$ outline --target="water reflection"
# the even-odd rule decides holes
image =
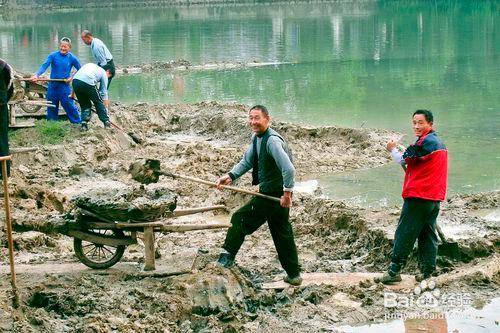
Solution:
[[[375,324],[359,326],[343,326],[335,328],[334,332],[351,333],[384,333],[388,332],[395,333],[416,333],[420,332],[437,333],[481,333],[498,332],[500,318],[498,310],[500,305],[500,298],[495,298],[481,309],[466,308],[459,311],[441,312],[432,312],[425,314],[411,316],[404,320],[398,320]]]
[[[260,103],[268,105],[277,119],[317,125],[361,126],[392,129],[406,134],[405,145],[414,140],[409,124],[410,112],[418,108],[429,108],[435,112],[437,129],[450,150],[450,183],[452,192],[468,192],[500,189],[499,107],[500,103],[500,50],[498,23],[500,19],[498,4],[493,1],[406,1],[340,2],[305,4],[274,4],[115,9],[111,11],[88,9],[58,12],[0,14],[0,57],[5,58],[19,70],[33,72],[51,50],[56,49],[58,39],[65,34],[74,40],[73,50],[83,62],[91,61],[90,51],[79,38],[82,29],[90,29],[109,46],[118,65],[143,63],[183,58],[195,64],[229,62],[279,62],[288,64],[239,70],[129,75],[117,76],[111,88],[112,99],[128,103],[141,101],[172,103],[208,100],[228,101],[249,104]],[[371,183],[369,172],[361,171],[355,175],[365,191],[383,189],[385,185]],[[391,193],[399,197],[400,184]],[[334,187],[329,187],[330,193],[338,190]],[[344,198],[349,193],[337,193]]]

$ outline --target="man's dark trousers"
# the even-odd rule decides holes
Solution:
[[[436,265],[437,247],[438,241],[436,233],[436,220],[439,213],[440,205],[440,201],[433,201],[416,198],[406,198],[404,202],[398,226],[396,230],[393,251],[391,259],[390,272],[394,274],[399,273],[406,264],[407,259],[413,248],[415,242],[418,237],[418,250],[420,270],[424,274],[430,274],[435,271]]]
[[[102,66],[99,63],[98,65],[105,70],[109,70],[112,75],[112,76],[108,78],[108,84],[107,89],[109,90],[110,85],[113,78],[115,76],[116,70],[113,59],[112,59],[106,63],[106,64]]]
[[[9,121],[8,110],[8,106],[6,100],[5,102],[0,99],[0,156],[5,156],[9,155],[8,129]],[[8,171],[7,172],[9,175],[10,171],[10,161],[8,161],[7,164]],[[2,172],[0,167],[0,180],[2,176]]]
[[[228,231],[223,248],[231,254],[235,256],[243,243],[245,236],[249,235],[256,231],[260,226],[267,222],[282,266],[289,276],[296,277],[300,272],[298,257],[292,227],[289,221],[289,208],[285,208],[281,207],[280,203],[265,198],[253,197],[249,202],[237,210],[231,217],[231,226]]]
[[[106,109],[103,103],[103,101],[96,86],[90,85],[78,79],[74,79],[72,85],[79,102],[81,110],[81,118],[82,122],[89,122],[91,115],[91,108],[93,103],[96,109],[99,119],[104,123],[109,122],[109,117]]]

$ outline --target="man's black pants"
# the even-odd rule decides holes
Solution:
[[[279,202],[257,197],[253,197],[249,202],[237,210],[231,217],[231,226],[227,233],[223,248],[231,254],[236,255],[244,241],[245,236],[249,235],[256,231],[260,226],[267,222],[282,266],[289,276],[294,277],[300,273],[298,258],[292,227],[289,221],[289,208],[285,208],[281,207]]]
[[[421,271],[424,275],[433,273],[436,268],[436,261],[438,242],[436,231],[436,221],[440,208],[440,202],[414,198],[406,198],[404,202],[397,229],[396,230],[393,251],[389,270],[394,274],[399,273],[406,264],[407,259],[413,248],[415,242],[418,238],[418,252],[419,266]]]
[[[96,86],[90,85],[78,79],[74,79],[72,85],[77,98],[80,105],[81,111],[81,120],[86,123],[90,121],[91,117],[91,108],[93,103],[99,118],[103,123],[109,122],[109,117],[106,108],[103,103],[102,99]]]

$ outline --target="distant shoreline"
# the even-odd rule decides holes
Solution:
[[[0,8],[8,8],[12,10],[41,10],[64,9],[99,8],[116,8],[139,7],[183,6],[216,5],[233,5],[256,4],[285,4],[310,3],[345,2],[341,0],[302,0],[286,1],[280,0],[276,1],[270,0],[259,1],[251,0],[152,0],[142,1],[122,0],[124,1],[112,0],[107,2],[90,0],[55,0],[51,1],[31,0],[0,0]],[[374,2],[377,0],[362,0],[352,2]]]

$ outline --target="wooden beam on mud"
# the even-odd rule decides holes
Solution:
[[[434,280],[438,286],[447,285],[455,281],[465,279],[468,277],[473,277],[479,274],[487,279],[491,279],[500,272],[500,255],[495,254],[476,263],[465,267],[462,267],[458,270],[435,277]],[[345,287],[358,285],[362,282],[367,280],[372,283],[374,278],[382,276],[382,273],[354,272],[348,272],[344,273],[302,273],[303,282],[300,287],[312,285],[331,285]],[[402,275],[402,282],[392,285],[386,285],[385,287],[394,291],[411,289],[415,287],[417,283],[412,275]],[[282,280],[262,284],[262,289],[284,289],[293,287]]]
[[[493,256],[480,261],[477,263],[467,267],[437,276],[435,279],[437,285],[440,286],[447,285],[455,281],[463,279],[474,275],[479,274],[483,277],[491,280],[494,276],[500,272],[500,254],[494,254]]]
[[[305,273],[301,274],[303,281],[300,287],[303,287],[311,285],[328,285],[346,287],[359,285],[362,281],[369,281],[374,284],[373,278],[382,276],[382,273],[367,273],[357,272],[335,273],[322,273],[319,272],[315,273]],[[411,289],[414,287],[416,282],[413,275],[402,275],[402,281],[395,285],[388,285],[387,288],[394,290]],[[282,280],[262,284],[262,289],[284,289],[294,287],[292,286]]]
[[[118,238],[114,236],[91,234],[90,233],[78,230],[69,230],[66,235],[87,241],[92,243],[113,246],[126,245],[124,246],[135,244],[138,242],[134,239],[129,237]]]
[[[150,271],[155,270],[155,245],[154,243],[155,239],[153,227],[145,227],[144,230],[143,240],[145,247],[145,258],[144,271]]]
[[[227,228],[231,227],[229,223],[222,223],[200,224],[167,224],[163,222],[154,222],[134,223],[130,223],[126,222],[122,223],[119,222],[114,224],[114,227],[121,229],[144,228],[153,227],[154,231],[165,232],[181,232],[201,230],[220,229]]]

